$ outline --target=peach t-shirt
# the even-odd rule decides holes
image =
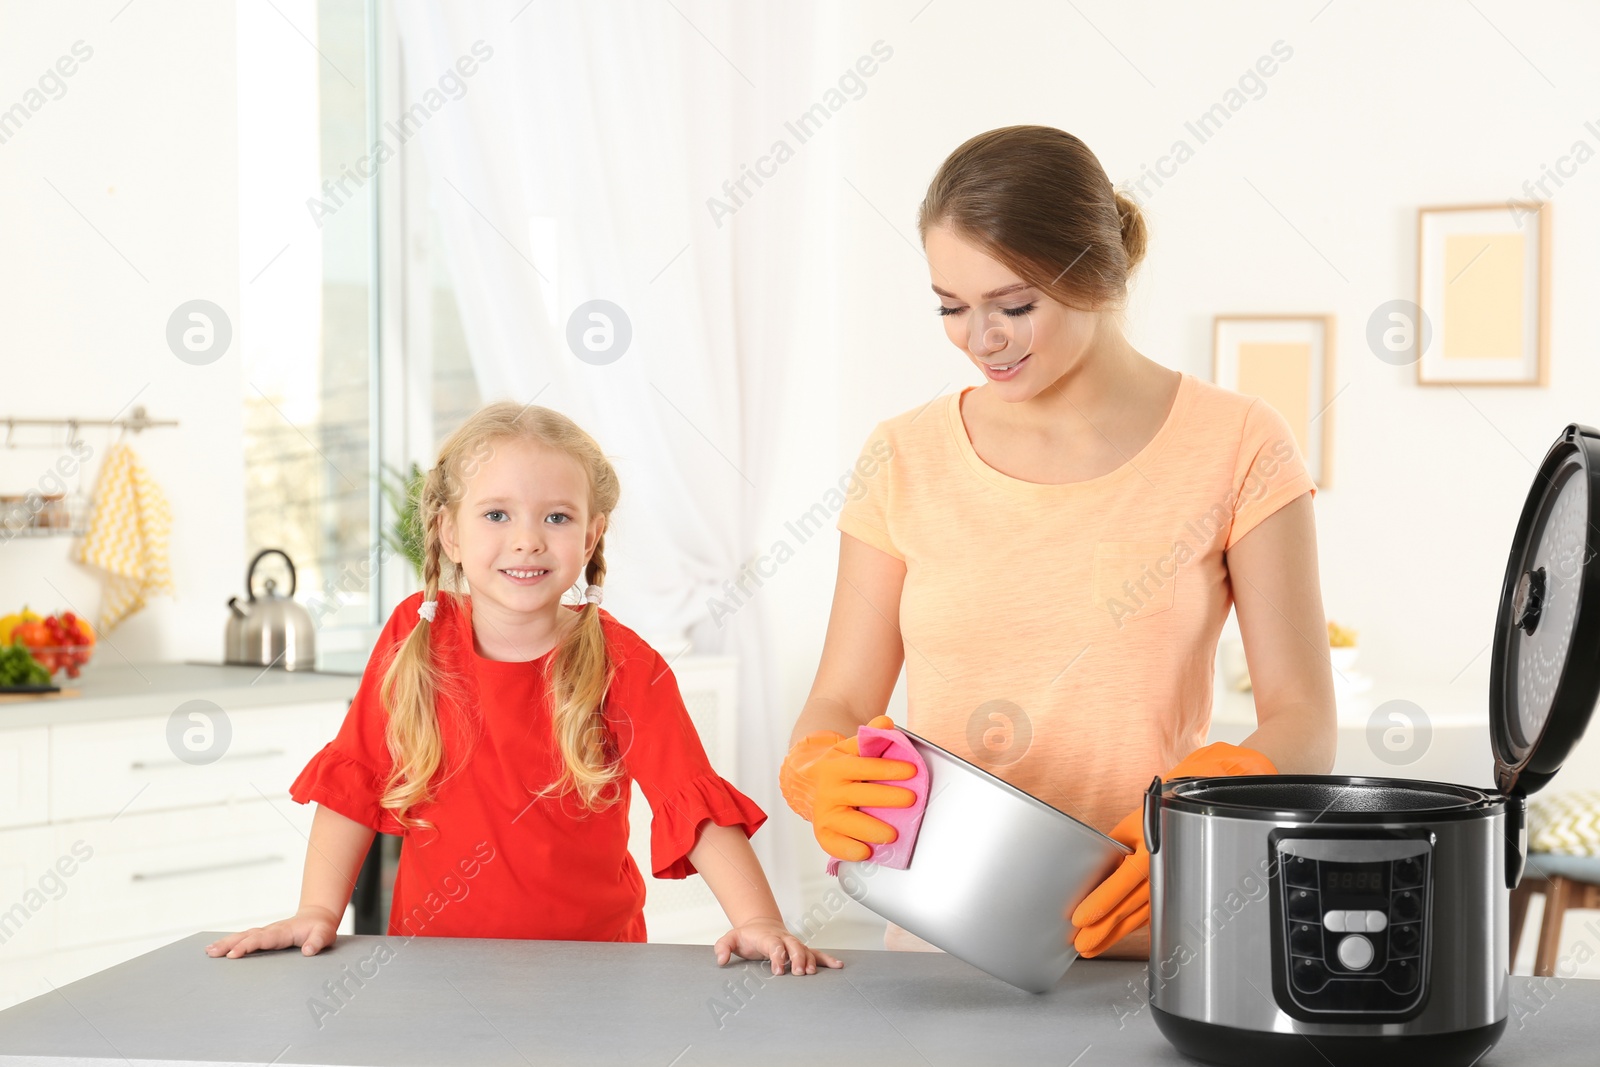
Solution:
[[[1169,415],[1154,437],[1130,460],[1103,476],[1067,484],[1040,484],[1011,477],[987,465],[973,448],[960,413],[960,398],[974,386],[879,423],[860,454],[858,481],[836,520],[838,529],[904,561],[907,570],[900,607],[908,700],[906,727],[1105,833],[1138,804],[1151,779],[1203,744],[1210,725],[1215,647],[1233,599],[1224,552],[1271,513],[1315,487],[1286,420],[1264,400],[1240,395],[1184,373]],[[921,947],[891,926],[889,946]]]

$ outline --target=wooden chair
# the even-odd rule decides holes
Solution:
[[[1535,976],[1553,976],[1557,967],[1563,920],[1567,911],[1574,908],[1600,908],[1600,856],[1583,856],[1536,852],[1530,853],[1522,882],[1510,895],[1510,961],[1514,965],[1529,903],[1534,893],[1544,893],[1545,904],[1534,968]]]

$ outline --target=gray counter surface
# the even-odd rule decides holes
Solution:
[[[719,970],[709,946],[347,936],[314,958],[292,949],[231,960],[209,958],[202,948],[218,935],[202,932],[0,1013],[0,1065],[126,1064],[533,1065],[638,1064],[659,1067],[723,1064],[847,1063],[867,1067],[899,1065],[1052,1064],[1058,1067],[1186,1063],[1160,1037],[1143,998],[1143,963],[1080,960],[1049,995],[1024,994],[942,953],[839,951],[845,969],[774,978],[765,963],[735,961]],[[1595,1063],[1600,1026],[1600,981],[1513,978],[1513,1011],[1504,1039],[1480,1064],[1552,1067]]]

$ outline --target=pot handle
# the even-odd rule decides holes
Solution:
[[[1526,797],[1519,795],[1513,795],[1506,798],[1505,836],[1507,841],[1505,879],[1507,889],[1516,889],[1524,873],[1527,848]]]
[[[1159,818],[1161,807],[1163,782],[1160,776],[1156,774],[1147,790],[1144,800],[1144,811],[1143,832],[1147,851],[1152,857],[1159,851],[1160,841],[1160,822]]]

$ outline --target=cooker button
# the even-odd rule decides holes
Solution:
[[[1303,857],[1282,853],[1283,871],[1288,884],[1295,887],[1314,888],[1318,886],[1316,863]]]
[[[1387,916],[1380,910],[1368,910],[1365,914],[1365,927],[1368,932],[1382,932],[1387,926]]]
[[[1420,969],[1414,960],[1398,960],[1391,963],[1385,970],[1384,977],[1387,984],[1396,993],[1405,994],[1414,991],[1417,985]]]
[[[1303,889],[1297,889],[1290,892],[1288,896],[1288,907],[1290,920],[1316,922],[1319,916],[1319,908],[1316,893]]]
[[[1420,931],[1417,925],[1395,925],[1390,931],[1390,945],[1391,953],[1396,956],[1410,956],[1416,954],[1420,940]]]
[[[1362,932],[1366,930],[1366,912],[1362,910],[1352,910],[1346,912],[1346,920],[1345,927],[1347,932]]]
[[[1403,891],[1396,894],[1394,898],[1392,911],[1395,919],[1402,922],[1415,920],[1419,917],[1421,909],[1421,901],[1418,893],[1411,891]]]
[[[1293,963],[1293,978],[1295,987],[1302,992],[1313,993],[1320,991],[1327,983],[1330,976],[1328,969],[1319,960],[1304,958],[1296,958]]]
[[[1343,938],[1337,948],[1337,955],[1341,963],[1347,968],[1353,971],[1364,970],[1374,959],[1374,950],[1372,944],[1365,936],[1351,935]]]
[[[1346,929],[1346,923],[1348,912],[1340,910],[1330,910],[1323,915],[1323,925],[1330,931],[1343,933]]]
[[[1303,923],[1294,925],[1290,934],[1291,951],[1293,955],[1321,958],[1323,951],[1321,932],[1317,926]]]
[[[1419,857],[1409,857],[1394,861],[1394,883],[1397,888],[1419,886],[1422,880],[1422,863]]]

